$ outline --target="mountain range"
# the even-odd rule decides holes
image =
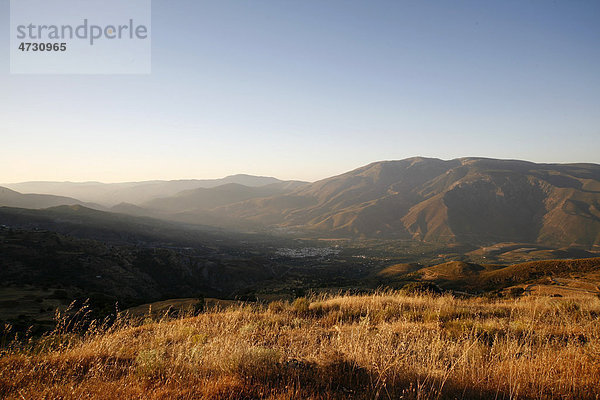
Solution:
[[[600,164],[541,164],[524,161],[481,158],[464,158],[449,160],[416,157],[402,160],[376,162],[339,175],[312,183],[240,175],[211,181],[164,181],[123,184],[88,184],[30,183],[8,185],[14,190],[37,190],[41,193],[65,196],[69,198],[42,197],[34,203],[25,197],[20,204],[16,192],[0,191],[0,204],[30,208],[42,208],[45,200],[52,207],[63,201],[67,204],[77,204],[77,199],[113,207],[110,211],[156,217],[169,220],[242,229],[261,229],[304,233],[327,237],[389,238],[433,242],[457,242],[481,245],[502,242],[536,243],[557,246],[575,246],[600,250]],[[89,185],[93,190],[83,191]]]
[[[96,203],[106,206],[112,206],[122,203],[136,204],[146,202],[156,198],[172,196],[186,190],[201,188],[211,188],[232,183],[252,187],[262,186],[282,182],[275,178],[238,174],[219,179],[209,179],[199,180],[195,179],[163,181],[159,180],[137,182],[115,183],[87,182],[27,182],[2,185],[6,188],[23,193],[40,193],[58,196],[66,196],[75,198],[81,201]]]
[[[597,247],[600,243],[600,166],[596,164],[538,164],[524,161],[466,158],[446,161],[419,157],[404,160],[373,163],[344,174],[303,186],[289,193],[258,199],[254,199],[213,209],[213,213],[225,219],[253,222],[258,224],[304,230],[339,236],[390,237],[404,239],[474,243],[478,244],[511,241],[570,246]]]
[[[33,193],[23,194],[5,187],[0,187],[0,206],[9,207],[15,207],[32,209],[36,209],[52,207],[63,205],[82,205],[86,203],[71,197],[44,194],[37,194]],[[90,206],[97,209],[98,205],[88,204]]]

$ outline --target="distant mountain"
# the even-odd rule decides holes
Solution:
[[[106,184],[98,182],[83,182],[79,183],[69,182],[27,182],[4,185],[8,188],[24,193],[38,193],[72,197],[85,201],[111,206],[123,203],[128,203],[136,205],[155,199],[172,196],[182,191],[200,188],[211,188],[226,184],[233,183],[251,187],[258,187],[283,182],[275,178],[255,176],[241,174],[229,176],[221,179],[193,180],[151,181]]]
[[[269,197],[289,192],[306,184],[302,182],[290,181],[292,182],[280,182],[262,186],[257,186],[253,187],[235,183],[231,183],[211,188],[201,188],[183,191],[174,196],[155,199],[140,205],[141,207],[152,210],[169,213],[173,213],[190,212],[202,210],[208,210],[217,207],[235,203],[250,199]]]
[[[0,206],[38,209],[58,206],[61,205],[70,205],[83,204],[83,202],[73,198],[68,197],[38,194],[23,194],[13,190],[4,187],[0,187]]]
[[[386,237],[432,241],[454,241],[477,244],[507,241],[600,247],[600,164],[538,164],[524,161],[477,158],[465,158],[446,161],[418,157],[397,161],[376,162],[341,175],[303,186],[289,193],[261,199],[254,199],[218,208],[214,212],[224,219],[271,226],[315,231],[321,234],[348,236]]]
[[[80,199],[113,204],[111,211],[140,216],[148,216],[193,224],[210,225],[231,228],[277,230],[332,237],[364,237],[469,244],[477,247],[500,243],[529,243],[558,248],[576,248],[600,251],[600,164],[538,164],[526,161],[479,158],[465,158],[450,160],[416,157],[403,160],[376,162],[343,174],[312,183],[281,181],[273,178],[238,175],[216,180],[160,181],[114,184],[86,183],[36,183],[11,185],[19,188],[56,193],[68,192]],[[37,197],[3,190],[4,204],[19,207],[47,207],[60,204],[78,204],[74,198]]]

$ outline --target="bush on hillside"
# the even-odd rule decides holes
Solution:
[[[298,297],[292,304],[292,310],[297,313],[300,314],[304,314],[308,313],[310,304],[310,302],[307,298],[303,297]]]
[[[402,293],[412,295],[419,294],[426,294],[439,295],[443,294],[443,290],[437,285],[431,282],[413,282],[406,285],[402,288]]]
[[[525,290],[523,288],[519,287],[512,287],[514,288],[510,288],[508,292],[509,296],[514,298],[519,297],[524,294]]]

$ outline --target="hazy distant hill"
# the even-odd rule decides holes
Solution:
[[[523,161],[476,158],[464,158],[447,161],[417,157],[398,161],[376,162],[344,174],[306,185],[288,194],[246,201],[217,209],[222,218],[236,219],[273,226],[300,228],[338,235],[357,235],[479,243],[507,241],[549,243],[556,245],[600,246],[600,164],[537,164]]]
[[[183,191],[174,196],[155,199],[140,205],[141,207],[162,212],[171,213],[191,212],[201,210],[206,210],[225,205],[231,204],[250,199],[269,197],[291,191],[306,184],[302,182],[292,182],[280,182],[267,185],[254,187],[233,183],[223,185],[212,188],[201,188]]]
[[[283,182],[275,178],[255,176],[241,174],[229,176],[221,179],[194,180],[150,181],[106,184],[98,182],[83,182],[79,183],[69,182],[27,182],[4,185],[8,188],[24,193],[39,193],[73,197],[84,201],[97,203],[112,206],[121,203],[140,204],[158,198],[173,196],[181,191],[200,188],[210,188],[226,184],[233,183],[252,187],[256,187]]]
[[[4,187],[0,187],[0,206],[38,209],[52,207],[62,205],[68,205],[83,204],[82,202],[76,199],[67,197],[41,194],[23,194]]]

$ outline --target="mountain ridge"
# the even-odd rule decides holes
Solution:
[[[59,196],[43,194],[24,194],[5,187],[0,186],[0,206],[11,207],[18,207],[36,209],[40,209],[63,205],[85,205],[88,207],[102,208],[100,206],[93,204],[86,203],[74,198],[63,196]]]
[[[464,243],[482,245],[505,242],[531,243],[590,248],[600,247],[600,165],[591,163],[550,164],[518,160],[506,160],[477,157],[466,157],[449,160],[421,157],[373,162],[342,174],[310,183],[298,181],[282,181],[275,178],[235,175],[219,180],[210,180],[211,187],[183,188],[176,183],[165,196],[157,196],[152,183],[134,188],[138,196],[151,198],[144,202],[121,201],[109,210],[127,214],[148,216],[181,222],[247,230],[258,229],[295,232],[327,237],[387,238],[433,242]],[[247,185],[223,180],[248,180]]]
[[[251,200],[216,209],[224,216],[296,229],[301,228],[310,231],[359,236],[373,236],[392,235],[397,238],[433,241],[497,242],[509,239],[524,242],[575,244],[589,247],[600,244],[600,165],[588,163],[568,164],[540,164],[524,161],[468,157],[451,160],[444,160],[416,157],[403,160],[372,163],[340,175],[312,183],[285,195],[259,201]]]
[[[138,204],[158,198],[172,196],[182,191],[200,188],[209,188],[231,183],[236,183],[251,187],[258,187],[283,182],[277,178],[244,174],[236,174],[217,179],[191,179],[169,180],[154,180],[135,182],[107,183],[97,182],[57,182],[35,181],[7,184],[3,186],[22,193],[32,193],[71,197],[78,199],[85,202],[97,203],[108,206],[112,206],[122,203]]]

